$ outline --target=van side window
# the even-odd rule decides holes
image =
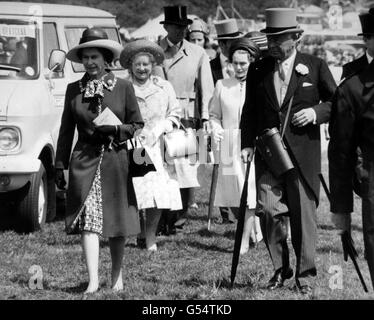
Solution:
[[[78,44],[82,34],[86,27],[66,27],[65,32],[66,38],[69,50]],[[120,42],[120,38],[118,32],[116,28],[104,27],[98,26],[105,30],[105,31],[108,35],[108,38],[115,41]],[[71,62],[73,67],[74,72],[85,72],[85,70],[82,64]],[[112,70],[118,70],[123,69],[119,63],[113,63],[108,67]]]
[[[54,23],[50,23],[46,22],[48,23],[43,23],[43,30],[44,52],[44,67],[46,71],[48,68],[48,63],[51,52],[54,49],[60,49],[57,33],[56,26]],[[63,75],[62,75],[55,74],[51,76],[54,77],[64,76]]]

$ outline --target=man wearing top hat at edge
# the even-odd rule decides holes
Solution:
[[[344,65],[342,69],[341,83],[353,76],[360,73],[373,61],[374,53],[374,27],[373,22],[374,8],[371,8],[369,12],[359,15],[360,20],[362,28],[362,33],[358,34],[358,36],[362,36],[365,44],[366,48],[365,54],[358,58]],[[362,159],[361,152],[360,148],[357,148],[357,154],[356,152],[357,162],[355,172],[353,179],[353,187],[354,191],[357,195],[361,196],[361,186],[362,164]]]
[[[236,19],[226,19],[214,23],[216,30],[217,36],[214,40],[218,40],[218,44],[220,49],[220,53],[215,58],[210,61],[214,83],[221,79],[226,78],[230,78],[234,73],[233,67],[228,60],[229,49],[232,42],[236,39],[243,37],[243,34],[239,30],[237,24]]]
[[[256,149],[255,165],[258,202],[256,212],[259,217],[264,240],[274,267],[274,273],[267,285],[268,290],[275,290],[283,286],[285,281],[295,276],[295,289],[304,294],[312,294],[317,273],[315,259],[317,232],[316,211],[319,201],[319,175],[321,167],[320,124],[329,121],[331,106],[331,99],[336,88],[335,82],[325,62],[321,59],[311,55],[297,52],[296,47],[303,31],[297,24],[295,8],[271,8],[265,10],[266,28],[260,31],[266,34],[268,41],[269,56],[251,65],[247,76],[246,99],[244,104],[240,123],[243,161],[251,161],[254,155],[255,140],[267,129],[276,128],[281,132],[285,125],[283,141],[294,168],[279,176],[273,175],[273,168],[269,167]],[[296,257],[296,272],[290,267],[287,233],[284,222],[287,215],[290,219],[292,242]],[[288,107],[290,111],[287,123],[284,124]]]
[[[203,48],[185,40],[185,36],[188,26],[193,21],[187,17],[187,6],[176,5],[164,7],[165,20],[160,22],[164,27],[167,32],[167,36],[161,40],[159,44],[164,51],[165,55],[163,66],[164,77],[173,85],[178,100],[182,107],[181,123],[186,127],[191,127],[197,130],[205,128],[209,117],[208,105],[213,93],[214,85],[208,56]],[[186,216],[188,208],[194,201],[194,188],[199,186],[197,179],[197,169],[199,162],[193,165],[188,163],[189,161],[182,162],[183,159],[178,159],[175,163],[178,180],[181,190],[183,209],[176,214],[171,212],[164,212],[159,227],[165,234],[175,233],[175,227],[181,228],[186,220]],[[166,221],[166,225],[162,225]]]
[[[350,72],[340,83],[333,100],[329,129],[330,141],[328,150],[329,168],[329,176],[331,195],[331,219],[339,234],[351,230],[351,214],[354,202],[353,191],[357,191],[357,187],[362,200],[362,220],[365,255],[369,268],[372,283],[374,288],[374,200],[373,192],[374,170],[374,157],[373,153],[374,147],[374,65],[373,61],[374,47],[374,7],[369,12],[359,15],[362,27],[362,35],[367,48],[366,53],[360,58],[348,64],[346,69]],[[359,147],[361,155],[361,166],[357,171],[357,155],[356,151]],[[355,185],[359,181],[359,186]]]

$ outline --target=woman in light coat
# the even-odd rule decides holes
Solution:
[[[229,58],[234,68],[235,76],[227,79],[222,79],[217,81],[214,93],[209,107],[210,119],[210,123],[212,130],[214,144],[219,145],[219,153],[220,159],[219,170],[216,193],[214,204],[219,207],[230,207],[233,213],[237,216],[240,199],[244,183],[246,166],[242,161],[240,155],[240,136],[239,125],[242,108],[244,103],[246,87],[246,77],[248,68],[251,62],[255,61],[260,56],[260,50],[256,44],[250,40],[245,38],[241,38],[233,42],[230,47]],[[262,239],[258,218],[254,214],[254,210],[256,206],[256,190],[254,168],[250,171],[247,201],[247,206],[243,236],[242,241],[241,254],[247,252],[249,247],[249,238],[252,233],[252,239],[256,242]]]
[[[139,136],[142,143],[146,148],[147,153],[155,167],[156,173],[148,173],[144,179],[138,179],[140,185],[149,185],[148,189],[137,193],[138,204],[140,207],[145,197],[154,198],[154,207],[145,206],[145,225],[143,222],[140,239],[145,239],[146,248],[151,251],[157,250],[156,239],[156,232],[162,209],[181,210],[182,204],[176,172],[173,162],[165,163],[164,159],[162,139],[163,134],[172,131],[174,127],[179,127],[182,110],[172,86],[168,81],[152,74],[154,65],[163,63],[164,55],[162,48],[150,41],[144,40],[138,40],[128,44],[121,53],[120,62],[123,67],[129,70],[129,80],[133,84],[136,96],[145,125]],[[134,157],[140,153],[134,152]],[[134,178],[135,185],[138,178]]]

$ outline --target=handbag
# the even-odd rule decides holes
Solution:
[[[187,156],[197,154],[198,150],[198,144],[197,139],[196,130],[191,128],[186,128],[181,122],[180,129],[176,129],[164,135],[164,141],[166,149],[166,153],[169,158],[174,158]]]
[[[289,104],[284,124],[282,130],[281,135],[276,127],[264,130],[263,134],[256,139],[256,147],[264,160],[268,166],[273,175],[278,178],[290,170],[294,168],[294,166],[289,155],[285,144],[284,143],[283,138],[287,124],[292,103],[294,97],[292,97]]]

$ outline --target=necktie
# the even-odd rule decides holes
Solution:
[[[279,63],[278,66],[279,76],[282,81],[285,81],[286,78],[285,73],[283,67],[281,63]]]

